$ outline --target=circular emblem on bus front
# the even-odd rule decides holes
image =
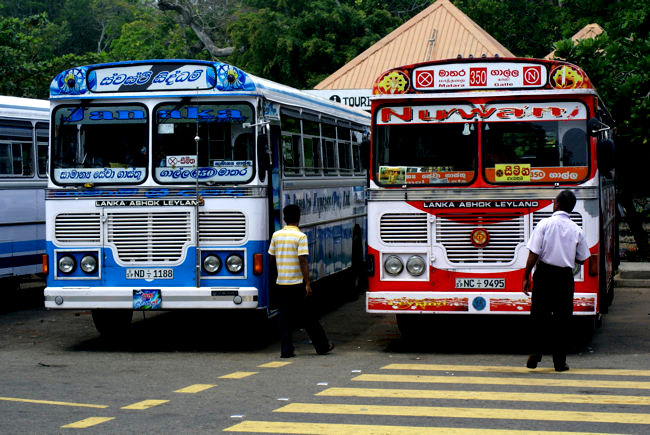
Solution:
[[[475,246],[480,248],[486,246],[489,242],[490,238],[487,230],[483,228],[478,228],[471,231],[470,237],[471,243]]]

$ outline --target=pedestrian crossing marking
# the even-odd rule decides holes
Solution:
[[[150,400],[146,400],[138,402],[120,408],[122,409],[131,410],[144,410],[166,403],[170,400],[158,400],[152,399]]]
[[[448,365],[426,364],[395,364],[386,365],[380,369],[385,370],[406,370],[439,371],[461,371],[484,372],[517,373],[555,373],[553,367],[532,369],[524,367],[504,366],[485,366],[463,365]],[[563,373],[562,377],[569,374],[588,375],[623,376],[650,376],[650,370],[603,369],[595,369],[571,368],[570,373]]]
[[[627,405],[650,406],[650,397],[640,396],[580,394],[537,393],[519,392],[495,392],[473,391],[433,390],[401,389],[377,389],[332,387],[317,393],[316,396],[341,397],[348,397],[422,399],[478,400],[532,402],[567,403],[598,404]]]
[[[437,427],[407,426],[375,425],[352,424],[320,423],[278,422],[264,421],[244,421],[228,428],[223,431],[236,432],[261,433],[303,434],[312,435],[324,435],[348,433],[363,435],[395,435],[406,434],[411,435],[415,433],[425,435],[462,435],[489,434],[527,435],[540,434],[540,431],[492,429]],[[551,435],[566,434],[566,431],[544,431],[543,435]],[[597,435],[589,432],[571,432],[571,435]]]
[[[562,378],[518,378],[496,377],[484,377],[472,376],[468,377],[456,376],[409,375],[363,374],[353,378],[352,381],[376,382],[428,383],[457,384],[505,385],[520,385],[554,387],[587,387],[591,389],[596,388],[639,389],[650,389],[650,382],[620,381],[613,381],[591,380]]]
[[[196,384],[177,390],[173,392],[180,393],[193,394],[204,391],[211,388],[215,387],[217,385],[211,384]]]
[[[239,371],[228,374],[218,377],[221,379],[240,379],[254,375],[258,373],[259,372],[250,372]]]
[[[67,428],[80,429],[87,428],[109,421],[115,419],[115,417],[91,417],[72,423],[60,427],[63,428]]]
[[[273,361],[271,362],[259,365],[256,367],[263,368],[278,368],[286,366],[291,364],[291,362]]]
[[[292,403],[275,410],[272,412],[287,413],[332,414],[419,417],[464,418],[475,419],[533,420],[579,422],[604,423],[650,424],[650,413],[626,413],[544,410],[522,409],[471,408],[449,407],[378,405]]]
[[[0,401],[6,401],[28,403],[36,404],[57,405],[75,407],[101,408],[108,408],[108,405],[88,404],[71,402],[55,401],[46,400],[28,399],[20,398],[4,397],[0,397]]]

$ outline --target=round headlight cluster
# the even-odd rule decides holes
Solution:
[[[60,257],[58,261],[58,270],[65,274],[68,274],[73,272],[76,266],[76,262],[74,258],[74,257],[67,255]]]
[[[215,274],[221,270],[222,265],[222,261],[218,255],[214,254],[210,254],[203,258],[203,268],[206,272],[211,274]],[[226,269],[231,273],[235,274],[239,273],[243,270],[244,266],[244,262],[243,258],[239,255],[235,254],[231,254],[226,258],[225,263]]]
[[[221,262],[220,258],[214,255],[209,255],[204,258],[203,263],[204,270],[209,273],[216,273],[220,270],[221,266]]]
[[[400,274],[404,269],[404,264],[401,258],[396,255],[388,255],[384,262],[384,269],[387,274],[394,277]],[[426,270],[426,264],[423,258],[417,255],[410,256],[406,263],[406,271],[411,275],[417,277],[422,275]]]
[[[86,273],[94,273],[97,269],[97,260],[94,256],[90,255],[86,255],[81,259],[80,264],[81,269]]]

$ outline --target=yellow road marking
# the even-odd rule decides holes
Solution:
[[[63,428],[72,428],[81,429],[90,427],[112,420],[116,417],[91,417],[75,422],[60,427]]]
[[[278,368],[286,366],[292,363],[290,362],[284,362],[278,361],[274,361],[264,364],[260,365],[257,367],[264,368]]]
[[[249,372],[237,371],[239,372],[235,372],[225,375],[219,377],[222,379],[239,379],[254,375],[258,373],[259,372]]]
[[[525,435],[540,434],[540,431],[533,431],[517,430],[464,428],[407,426],[373,425],[325,423],[304,423],[257,421],[245,421],[225,429],[223,431],[236,432],[264,433],[306,434],[313,435],[324,435],[350,433],[365,435],[422,434],[431,434],[436,435],[443,434],[455,435],[494,434]],[[544,435],[566,434],[566,432],[544,431]],[[571,435],[596,435],[588,432],[571,432]]]
[[[179,393],[183,393],[192,394],[207,390],[208,389],[215,387],[217,385],[211,384],[194,384],[178,390],[173,391]]]
[[[404,375],[363,374],[351,379],[354,381],[384,382],[425,383],[460,384],[512,385],[544,386],[553,387],[557,386],[566,387],[601,388],[636,389],[650,389],[650,382],[618,381],[608,381],[560,378],[516,378],[494,377],[472,377],[450,376],[405,375]]]
[[[377,389],[332,387],[315,394],[319,396],[350,397],[401,398],[416,399],[437,399],[470,400],[516,401],[562,403],[633,405],[650,406],[650,397],[640,396],[608,395],[578,394],[536,393],[489,392],[469,391],[437,390],[397,389]]]
[[[548,373],[546,372],[556,373],[552,367],[545,368],[531,369],[524,367],[500,366],[484,366],[462,365],[447,365],[425,364],[390,364],[380,368],[384,370],[419,370],[442,371],[466,371],[489,372],[512,373]],[[650,370],[605,369],[590,369],[573,368],[567,373],[563,373],[562,376],[570,374],[591,375],[622,376],[650,376]]]
[[[650,413],[621,413],[544,410],[519,409],[470,408],[448,407],[411,406],[375,405],[316,404],[304,403],[293,403],[272,411],[274,412],[291,413],[364,415],[387,415],[394,416],[427,417],[520,420],[562,421],[577,422],[618,423],[637,424],[650,424]]]
[[[152,399],[150,400],[146,400],[138,402],[123,407],[120,409],[135,410],[145,410],[150,408],[156,406],[169,402],[169,400],[156,400]]]
[[[0,400],[18,402],[39,404],[54,405],[77,407],[100,408],[108,408],[108,405],[89,404],[69,402],[56,401],[42,400],[30,399],[18,398],[4,397],[0,397]]]

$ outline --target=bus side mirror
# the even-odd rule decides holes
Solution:
[[[596,118],[590,118],[587,123],[588,131],[589,136],[590,136],[594,137],[598,135],[598,133],[609,130],[611,127],[606,124],[605,124]]]
[[[598,168],[601,174],[605,175],[609,173],[615,166],[615,145],[613,139],[607,139],[605,140],[599,140],[597,146],[597,158]]]
[[[259,177],[261,181],[264,181],[266,177],[266,173],[270,170],[271,163],[268,146],[267,136],[266,134],[262,134],[257,136],[257,153],[258,161]]]

